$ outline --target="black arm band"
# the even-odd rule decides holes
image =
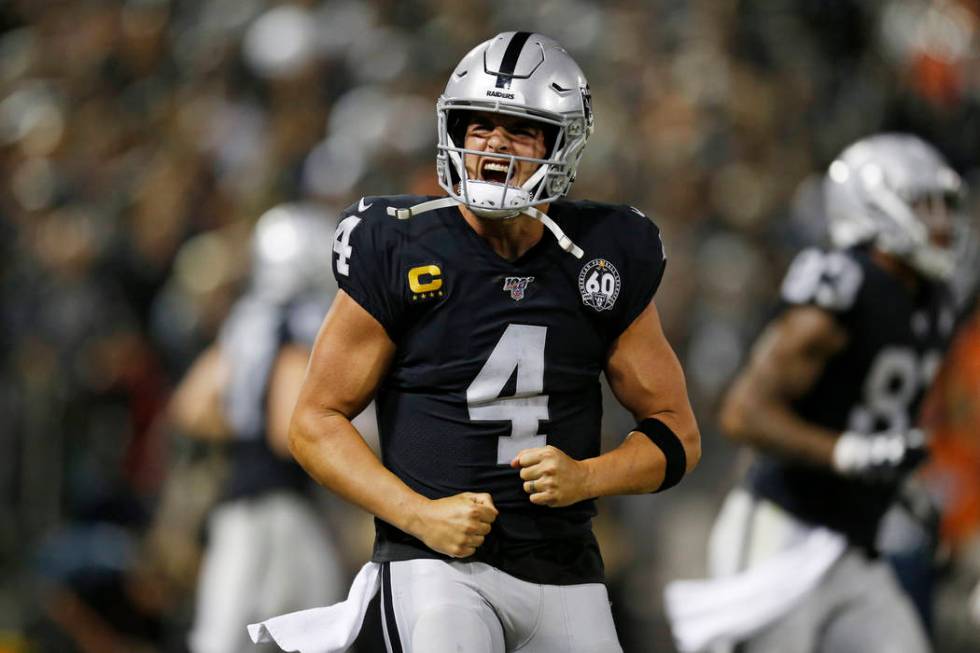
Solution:
[[[646,418],[636,425],[633,430],[645,434],[663,453],[666,460],[666,466],[664,480],[655,492],[661,492],[674,486],[682,479],[686,472],[686,453],[680,440],[674,432],[659,420],[654,418]]]

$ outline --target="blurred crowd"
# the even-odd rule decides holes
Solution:
[[[571,196],[632,204],[654,217],[664,232],[670,265],[657,300],[669,337],[681,356],[704,439],[704,457],[697,475],[669,494],[611,500],[597,528],[602,538],[624,646],[628,651],[671,650],[658,596],[666,579],[702,573],[707,528],[740,460],[713,424],[716,401],[765,317],[788,259],[801,245],[823,242],[820,174],[846,143],[877,130],[909,130],[933,142],[970,181],[980,169],[980,3],[973,0],[552,0],[473,3],[444,0],[8,0],[0,5],[0,374],[0,651],[181,651],[194,584],[200,525],[221,468],[220,451],[181,439],[162,417],[169,393],[221,323],[245,279],[249,230],[262,212],[284,201],[312,200],[333,214],[365,194],[440,193],[435,180],[435,102],[453,65],[471,46],[500,31],[526,28],[554,36],[575,56],[591,82],[597,125]],[[980,526],[980,329],[972,311],[972,266],[964,265],[960,291],[966,327],[929,411],[942,447],[926,477],[955,516],[944,523],[951,557],[980,575],[977,539]],[[324,512],[352,570],[367,557],[371,526],[363,516],[324,496]],[[629,416],[611,409],[604,427],[610,443],[628,429]]]

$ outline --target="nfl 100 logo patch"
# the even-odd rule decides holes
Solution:
[[[598,311],[608,310],[613,307],[621,289],[621,278],[619,272],[612,263],[605,259],[600,258],[589,261],[582,269],[578,278],[578,283],[583,303],[588,306]]]
[[[535,280],[533,276],[525,277],[509,276],[504,279],[503,291],[509,291],[511,298],[517,301],[522,300],[525,296],[528,285]]]

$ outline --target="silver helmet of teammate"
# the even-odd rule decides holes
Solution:
[[[954,266],[955,207],[963,192],[961,179],[937,150],[916,136],[906,134],[888,133],[867,137],[848,146],[829,167],[825,189],[830,236],[835,246],[844,247],[871,241],[876,247],[905,261],[920,273],[930,278],[946,280],[952,274]],[[937,232],[944,236],[937,239]]]
[[[532,206],[552,202],[568,192],[575,178],[577,167],[594,126],[588,83],[579,66],[555,40],[537,33],[504,32],[475,47],[456,66],[442,95],[437,102],[438,138],[437,170],[440,185],[455,199],[481,217],[495,219],[509,218]],[[468,179],[463,160],[467,153],[479,155],[486,153],[464,149],[464,137],[469,111],[493,112],[542,122],[548,139],[546,158],[539,159],[500,153],[500,159],[510,159],[504,183]],[[540,166],[520,188],[509,184],[516,176],[516,160],[530,161]]]
[[[332,279],[330,251],[333,240],[333,229],[325,212],[314,205],[297,203],[279,205],[265,212],[256,223],[251,242],[252,257],[251,264],[251,291],[263,299],[278,302],[288,302],[302,293],[319,288],[329,288]]]

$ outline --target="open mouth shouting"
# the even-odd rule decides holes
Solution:
[[[509,161],[505,159],[493,158],[483,158],[480,164],[479,171],[479,180],[503,184],[507,182],[508,172],[510,165]]]

